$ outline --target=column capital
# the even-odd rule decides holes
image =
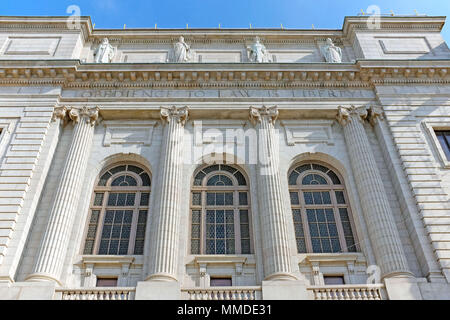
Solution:
[[[370,106],[368,110],[368,119],[371,125],[374,126],[377,122],[378,121],[383,120],[383,111],[381,107],[379,106]]]
[[[368,113],[367,110],[366,106],[356,106],[353,105],[349,106],[339,106],[338,109],[337,119],[339,123],[343,126],[344,126],[349,123],[352,118],[355,118],[361,121],[367,118]]]
[[[52,117],[52,121],[57,121],[55,120],[60,119],[61,121],[61,123],[65,124],[67,121],[67,112],[68,110],[66,106],[57,106],[59,107],[55,107],[53,113]]]
[[[167,123],[171,121],[172,120],[174,120],[184,126],[188,118],[189,108],[186,106],[177,108],[176,106],[171,106],[173,107],[161,107],[160,114],[161,119],[163,123]]]
[[[255,125],[261,121],[263,117],[267,117],[269,121],[269,122],[274,124],[277,118],[279,113],[278,111],[278,107],[276,106],[269,107],[263,106],[259,108],[257,107],[252,106],[251,105],[250,110],[249,118],[253,125]]]
[[[69,118],[75,123],[77,123],[82,119],[83,119],[92,126],[94,126],[98,120],[100,108],[98,106],[92,107],[84,106],[80,108],[72,107],[69,108],[68,114]]]

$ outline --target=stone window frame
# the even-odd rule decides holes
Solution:
[[[114,210],[132,210],[133,212],[127,255],[132,255],[139,256],[145,254],[145,251],[141,254],[134,253],[139,214],[139,210],[147,210],[146,228],[147,227],[150,211],[150,201],[152,181],[152,177],[150,171],[140,164],[135,162],[125,161],[127,162],[118,162],[108,166],[102,170],[95,180],[95,183],[93,188],[89,205],[89,213],[86,222],[85,231],[83,237],[84,241],[80,252],[84,256],[124,256],[121,254],[100,254],[99,249],[104,223],[105,215],[107,208],[111,208],[107,204],[109,193],[113,192],[136,193],[134,206],[114,207]],[[138,167],[148,174],[150,181],[150,186],[142,186],[142,181],[136,173],[127,170],[117,172],[108,178],[105,186],[99,186],[99,181],[103,174],[114,168],[123,165],[130,165]],[[88,254],[84,253],[92,212],[99,209],[99,214],[92,253]],[[127,187],[119,186],[110,186],[111,181],[125,174],[133,176],[138,181],[138,186]],[[94,205],[95,197],[96,193],[103,193],[102,205],[98,206]],[[147,205],[140,205],[140,202],[142,193],[149,193],[149,200]]]
[[[303,189],[307,192],[314,190],[323,191],[329,191],[331,200],[331,204],[313,205],[314,209],[323,209],[332,207],[341,249],[340,253],[353,253],[353,251],[348,251],[347,245],[344,234],[343,226],[339,212],[339,208],[346,208],[350,222],[355,248],[355,252],[359,252],[361,249],[359,245],[354,218],[352,213],[350,200],[348,196],[347,190],[344,179],[335,168],[324,162],[313,160],[315,161],[304,161],[293,164],[288,172],[288,180],[293,171],[300,166],[308,164],[317,164],[333,171],[342,184],[334,184],[330,177],[322,171],[312,169],[302,172],[296,179],[296,185],[288,185],[290,196],[293,191],[298,194],[299,204],[292,204],[291,197],[289,202],[291,207],[291,215],[294,210],[300,210],[301,218],[306,249],[306,253],[298,253],[297,234],[294,234],[296,241],[297,254],[333,254],[333,252],[325,252],[315,253],[312,246],[310,230],[306,210],[310,205],[306,205],[303,193]],[[327,185],[310,185],[303,187],[297,182],[300,181],[309,174],[317,174],[326,179]],[[336,197],[335,191],[342,191],[344,196],[345,204],[338,204]]]
[[[202,179],[202,184],[199,186],[194,185],[194,180],[197,174],[204,169],[213,165],[220,165],[218,164],[211,164],[203,166],[197,169],[192,176],[190,197],[189,206],[190,204],[189,217],[189,242],[188,249],[190,255],[222,255],[226,256],[245,255],[250,255],[254,253],[253,235],[252,221],[251,202],[249,179],[238,166],[228,165],[230,164],[223,164],[233,168],[240,172],[244,177],[246,181],[246,185],[240,185],[234,175],[227,171],[219,170],[215,170],[205,175]],[[206,211],[208,207],[218,210],[234,210],[234,225],[235,247],[235,252],[228,254],[216,254],[206,253]],[[207,198],[206,194],[208,191],[219,192],[233,192],[233,205],[215,206],[207,206],[206,202]],[[241,242],[241,237],[240,210],[247,210],[248,214],[250,249],[250,253],[242,253]],[[194,210],[201,210],[200,227],[200,253],[192,253],[192,214]],[[225,175],[233,181],[233,186],[206,186],[208,179],[216,175]],[[247,205],[239,205],[239,192],[247,192]],[[201,192],[201,205],[193,205],[193,194]]]
[[[436,135],[435,131],[450,131],[450,121],[435,121],[423,120],[422,124],[427,134],[431,141],[432,146],[438,155],[442,168],[450,169],[450,160],[448,160],[442,147]]]

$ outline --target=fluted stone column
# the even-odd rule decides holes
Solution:
[[[369,232],[369,236],[377,263],[381,270],[382,278],[401,275],[412,275],[409,269],[405,254],[403,250],[400,238],[379,170],[376,163],[374,155],[364,128],[363,123],[367,116],[367,111],[366,107],[359,107],[352,106],[348,107],[339,107],[337,119],[344,129],[344,134],[350,160],[357,186],[358,193],[360,198],[364,216]]]
[[[259,213],[261,221],[262,243],[262,247],[264,266],[265,280],[296,280],[297,278],[292,274],[291,265],[291,258],[286,225],[286,215],[287,209],[283,201],[281,180],[279,170],[279,151],[276,147],[278,136],[275,132],[274,124],[278,116],[277,106],[268,108],[264,106],[260,108],[250,107],[250,119],[258,131],[259,162],[257,175],[259,208]]]
[[[67,108],[63,107],[55,110],[54,117],[66,122],[68,117],[74,124],[72,140],[68,152],[53,203],[48,223],[39,250],[37,260],[34,266],[33,273],[26,278],[30,281],[52,281],[60,284],[60,278],[66,253],[69,245],[69,241],[80,195],[82,190],[86,167],[91,148],[94,131],[94,126],[98,118],[99,107]]]
[[[180,211],[180,205],[182,186],[182,157],[184,126],[187,120],[188,114],[188,107],[176,108],[175,106],[170,108],[161,108],[161,118],[164,125],[163,140],[162,139],[158,179],[159,187],[157,191],[157,203],[153,215],[154,220],[152,228],[153,229],[150,266],[148,280],[177,281],[178,250]]]

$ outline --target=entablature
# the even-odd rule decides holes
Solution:
[[[128,63],[88,64],[82,63],[78,60],[55,60],[51,61],[33,60],[0,60],[0,84],[9,85],[39,85],[48,84],[59,85],[65,88],[165,88],[225,88],[229,87],[246,88],[281,88],[304,87],[370,87],[381,82],[410,83],[449,83],[450,60],[446,60],[358,60],[355,64],[299,63],[267,63],[263,64],[245,63]]]

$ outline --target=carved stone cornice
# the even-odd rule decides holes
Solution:
[[[176,121],[177,123],[181,123],[182,126],[184,126],[188,118],[188,112],[189,108],[186,106],[178,108],[175,106],[171,106],[173,107],[161,107],[160,114],[161,119],[163,123],[167,123],[171,121]]]
[[[269,107],[263,106],[259,108],[251,106],[250,109],[249,115],[249,119],[253,125],[255,125],[260,122],[261,122],[262,118],[265,117],[269,120],[269,122],[274,124],[278,117],[279,112],[278,111],[278,107],[276,106]]]
[[[337,121],[343,126],[347,125],[352,119],[356,119],[358,121],[362,121],[366,119],[368,114],[368,112],[366,106],[356,106],[352,105],[350,106],[339,106],[338,108]]]
[[[71,107],[68,113],[69,118],[75,123],[77,123],[81,120],[83,120],[90,124],[92,126],[94,126],[97,122],[99,116],[99,112],[100,108],[98,106],[92,107],[85,106],[81,108],[79,108]]]
[[[84,64],[77,61],[54,61],[50,60],[38,63],[30,61],[10,60],[0,61],[0,85],[57,85],[63,88],[159,87],[184,88],[193,88],[206,87],[210,88],[227,87],[253,88],[258,87],[288,88],[305,87],[367,87],[383,84],[450,84],[450,60],[434,60],[401,61],[385,60],[381,61],[363,60],[354,63],[330,64],[316,63],[295,63],[289,64],[267,63],[262,64],[246,63],[225,64],[217,63],[189,63],[177,64],[169,63],[159,64],[157,69],[152,63],[133,64],[132,68],[129,64]]]

